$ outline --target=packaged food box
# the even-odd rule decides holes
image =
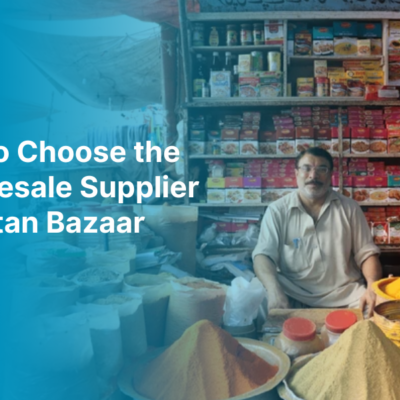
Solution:
[[[287,52],[289,57],[294,56],[294,40],[288,40],[287,43]]]
[[[279,97],[283,95],[282,86],[282,72],[269,72],[263,71],[259,73],[259,96],[267,98],[275,97]]]
[[[334,41],[334,54],[340,56],[353,56],[357,55],[357,40],[356,38],[348,37],[336,38],[335,36]]]
[[[388,177],[385,175],[381,175],[383,176],[369,176],[368,178],[369,182],[369,186],[372,188],[380,187],[381,189],[382,187],[384,188],[388,186]]]
[[[207,132],[207,137],[209,141],[218,140],[222,139],[221,138],[221,130],[211,130]]]
[[[225,128],[221,130],[221,140],[224,141],[228,140],[233,141],[231,140],[235,141],[239,140],[239,134],[240,130],[239,129],[229,128]]]
[[[333,33],[334,37],[346,37],[344,36],[353,37],[357,37],[358,31],[358,29],[357,22],[353,21],[334,21],[333,24]]]
[[[311,127],[297,127],[296,130],[296,139],[314,139],[314,129]]]
[[[399,35],[400,37],[400,21],[396,20],[392,20],[390,21],[389,22],[389,35]]]
[[[280,199],[281,198],[293,192],[294,189],[287,188],[285,189],[262,189],[262,203],[266,203],[268,204]]]
[[[370,188],[369,190],[368,188],[369,194],[369,201],[373,202],[384,203],[388,202],[388,198],[389,190],[388,188]]]
[[[207,179],[207,188],[225,188],[225,178],[221,177],[221,178],[210,177],[208,178]]]
[[[313,54],[316,55],[324,56],[333,55],[334,51],[333,44],[333,40],[313,40]]]
[[[356,154],[365,154],[370,152],[370,140],[368,139],[353,139],[355,138],[351,139],[351,153]]]
[[[318,147],[323,149],[329,152],[331,152],[331,140],[315,140],[315,147]]]
[[[364,203],[369,201],[369,193],[368,189],[362,188],[353,188],[353,200],[354,200],[358,202]]]
[[[295,128],[278,128],[276,131],[276,138],[279,139],[294,139],[295,137]]]
[[[287,34],[288,40],[294,40],[295,33],[302,31],[307,30],[307,23],[300,21],[291,21],[289,22],[288,23],[288,30]]]
[[[311,33],[305,33],[301,32],[303,33],[296,33],[295,35],[294,50],[294,54],[297,55],[311,55],[312,53],[312,37]]]
[[[259,134],[259,141],[262,142],[272,141],[276,141],[276,131],[272,131],[262,130]]]
[[[240,141],[240,154],[245,155],[254,155],[258,154],[259,146],[259,142],[256,140],[247,140],[245,141]]]
[[[258,129],[241,129],[239,133],[239,138],[241,141],[248,140],[256,140],[257,142],[258,136]]]
[[[371,230],[373,238],[375,244],[388,244],[389,240],[389,238],[388,223],[384,220],[380,222],[372,222],[372,226]]]
[[[302,152],[303,151],[307,150],[312,147],[314,147],[314,140],[312,139],[296,139],[296,154],[298,154]]]
[[[261,203],[261,189],[249,188],[245,189],[243,189],[243,203],[253,204],[257,204]]]
[[[357,22],[358,37],[363,38],[381,38],[382,36],[382,24],[381,22],[377,22],[373,21],[375,22]]]
[[[188,144],[189,150],[189,154],[194,155],[198,155],[205,154],[205,150],[206,142],[204,141],[189,141]]]
[[[244,172],[244,168],[242,167],[227,167],[225,171],[226,175],[226,177],[243,177]]]
[[[279,20],[265,20],[264,23],[264,32],[265,44],[270,45],[283,45],[284,39],[284,35],[283,22]]]
[[[353,198],[353,188],[351,187],[344,187],[342,191],[342,194],[347,197],[349,198]]]
[[[314,41],[315,40],[333,40],[333,28],[331,27],[313,27],[312,36]]]
[[[330,96],[333,97],[346,97],[348,92],[347,81],[347,79],[338,79],[336,80],[331,78],[330,81]]]
[[[277,147],[276,142],[260,142],[259,145],[259,154],[277,154]]]
[[[230,189],[225,189],[225,194],[226,202],[228,203],[235,204],[239,204],[243,202],[244,197],[244,189],[238,188],[228,188]]]
[[[317,77],[327,77],[328,72],[327,65],[327,60],[315,60],[314,63],[314,76]]]
[[[207,189],[207,203],[225,203],[225,189]]]
[[[365,84],[366,83],[361,80],[357,79],[348,79],[347,82],[347,92],[349,97],[364,97],[365,93]]]
[[[295,153],[295,140],[277,140],[277,154],[284,155],[294,155]]]
[[[388,222],[389,228],[389,244],[400,244],[400,223],[398,222],[390,222],[389,224]]]
[[[346,70],[363,71],[374,70],[376,71],[381,69],[380,61],[364,60],[347,60],[343,61],[343,66]]]
[[[388,37],[388,50],[389,56],[398,55],[400,55],[400,36],[398,35],[392,36],[394,35]]]
[[[259,177],[244,177],[243,180],[243,187],[246,188],[261,188],[261,176],[257,176]]]
[[[370,139],[370,152],[376,154],[386,154],[387,152],[387,140],[385,139]]]
[[[388,186],[391,187],[396,187],[400,186],[400,176],[398,175],[388,175],[387,180],[388,178]],[[400,201],[400,197],[399,195],[399,199]]]
[[[251,72],[252,68],[251,61],[252,63],[252,58],[250,54],[240,54],[238,57],[238,72],[241,73],[246,73]]]
[[[371,54],[371,41],[368,39],[361,39],[357,40],[357,52],[359,56],[370,56]]]
[[[239,154],[239,141],[221,141],[221,154],[226,155],[235,155]]]
[[[257,73],[253,73],[249,72],[251,73],[240,73],[239,76],[239,96],[242,97],[257,97],[259,94],[259,86],[260,78],[259,78]]]
[[[243,188],[243,177],[225,177],[225,188]]]
[[[371,43],[371,55],[382,55],[382,39],[370,39]]]
[[[314,95],[314,79],[312,78],[297,78],[297,96],[300,97],[313,97]]]
[[[210,82],[210,93],[211,97],[217,98],[226,97],[231,97],[231,73],[228,71],[211,71]]]

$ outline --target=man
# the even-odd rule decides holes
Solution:
[[[382,271],[378,256],[380,251],[373,241],[368,224],[359,205],[354,201],[332,190],[330,186],[333,167],[333,159],[329,153],[319,148],[311,148],[299,154],[296,160],[296,174],[298,190],[273,203],[269,206],[263,219],[258,242],[253,252],[254,268],[256,274],[267,290],[268,309],[279,308],[292,308],[299,302],[314,308],[360,307],[363,311],[368,305],[368,316],[372,315],[375,302],[375,295],[371,288],[372,283],[381,278]],[[368,286],[364,286],[363,276]]]

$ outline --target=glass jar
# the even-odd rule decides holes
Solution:
[[[253,43],[253,39],[252,26],[249,24],[241,24],[241,30],[240,35],[241,45],[243,46],[248,45],[252,45]]]
[[[316,335],[316,324],[306,318],[293,317],[295,318],[290,318],[283,323],[283,331],[279,334],[275,340],[274,345],[288,355],[292,359],[296,358],[303,355],[314,353],[324,350],[324,345],[321,339]]]
[[[264,35],[264,25],[259,23],[255,23],[253,26],[253,39],[254,45],[264,45],[264,40],[265,42]]]
[[[229,46],[234,46],[238,45],[238,42],[237,29],[236,25],[229,25],[227,26],[226,39],[226,45]]]
[[[332,312],[328,314],[325,320],[325,324],[321,330],[321,338],[325,346],[328,347],[335,343],[340,337],[342,333],[353,325],[357,322],[357,316],[352,312],[348,310],[338,310]]]
[[[211,29],[209,36],[209,46],[218,46],[219,44],[219,32],[218,32],[216,27],[214,25]]]
[[[195,23],[192,35],[192,45],[195,46],[204,46],[204,24],[202,23]]]

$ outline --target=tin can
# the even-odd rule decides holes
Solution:
[[[264,26],[263,24],[255,23],[253,26],[253,39],[254,45],[264,45]]]
[[[268,62],[268,71],[273,72],[280,72],[281,70],[281,53],[279,52],[268,52],[267,56]]]
[[[234,46],[238,45],[237,27],[234,25],[229,25],[227,26],[226,37],[226,45],[229,46]]]
[[[253,39],[252,26],[249,24],[241,24],[241,32],[240,37],[241,41],[241,45],[245,46],[246,45],[252,45],[253,43]]]
[[[254,71],[263,71],[263,53],[258,51],[254,51],[252,52],[251,53],[251,70]]]
[[[204,46],[204,24],[200,23],[195,23],[192,35],[192,45],[195,46]]]
[[[316,96],[319,97],[325,97],[329,96],[329,79],[325,77],[317,77],[316,80]]]

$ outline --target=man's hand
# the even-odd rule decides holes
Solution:
[[[371,288],[367,288],[366,291],[360,300],[360,308],[363,312],[366,306],[368,307],[368,315],[367,313],[368,318],[369,318],[373,316],[373,311],[375,306],[376,300],[376,295]]]
[[[271,289],[267,291],[268,305],[268,310],[275,309],[286,309],[290,308],[289,301],[288,297],[286,295],[280,287],[277,287],[273,290]]]

